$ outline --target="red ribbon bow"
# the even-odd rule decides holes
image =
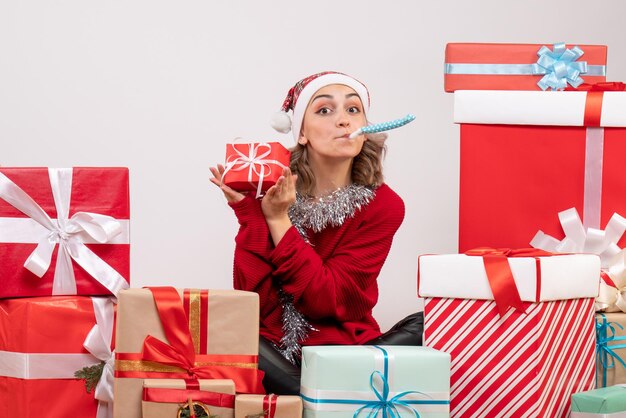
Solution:
[[[150,361],[180,368],[187,371],[190,380],[201,379],[234,379],[238,392],[251,393],[262,393],[263,389],[261,382],[263,373],[257,369],[247,369],[234,366],[227,366],[216,364],[196,364],[197,357],[210,357],[208,356],[196,355],[191,334],[188,327],[188,323],[180,297],[175,289],[171,287],[150,287],[158,313],[161,319],[165,335],[170,344],[164,342],[149,335],[145,338],[141,358],[145,361]]]
[[[497,308],[501,317],[505,314],[509,307],[512,307],[525,314],[525,310],[508,261],[508,257],[528,257],[549,256],[554,255],[549,252],[533,248],[512,249],[506,248],[497,248],[482,247],[466,251],[465,255],[482,257],[490,287],[492,291]]]

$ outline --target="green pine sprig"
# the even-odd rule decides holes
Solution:
[[[206,411],[199,405],[195,404],[197,405],[193,405],[196,418],[219,418],[219,416],[217,415],[207,415]],[[181,408],[179,417],[182,418],[190,418],[190,411],[188,405],[186,405]]]
[[[87,393],[91,393],[95,388],[100,380],[104,369],[105,363],[101,362],[98,364],[84,367],[74,373],[74,376],[79,379],[85,380],[85,382]]]

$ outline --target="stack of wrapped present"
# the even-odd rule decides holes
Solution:
[[[202,290],[190,289],[178,290],[171,287],[144,288],[120,291],[117,322],[115,363],[114,414],[115,418],[175,417],[178,410],[191,417],[191,410],[199,409],[197,416],[234,417],[235,393],[261,394],[264,390],[261,383],[262,373],[257,369],[259,334],[259,302],[257,293],[229,290]]]
[[[234,417],[235,393],[262,394],[261,373],[257,368],[259,311],[257,294],[251,292],[163,288],[129,289],[129,209],[128,170],[120,168],[0,168],[0,281],[0,416],[64,418],[71,416],[102,418],[123,417]],[[248,395],[240,403],[252,413],[278,418],[301,416],[302,404],[299,397],[273,397],[264,400],[264,395]]]
[[[460,175],[459,254],[419,257],[418,280],[419,294],[425,298],[425,344],[451,354],[451,416],[567,417],[571,410],[571,394],[626,382],[624,327],[626,306],[621,291],[626,284],[625,251],[626,177],[622,175],[621,158],[626,149],[626,84],[606,82],[606,47],[597,45],[449,44],[446,49],[445,90],[454,93],[454,121],[460,124]]]
[[[43,417],[57,418],[75,416],[106,418],[112,413],[113,387],[113,364],[114,296],[129,284],[129,213],[128,170],[121,168],[85,168],[63,169],[33,168],[0,168],[0,322],[0,416]]]

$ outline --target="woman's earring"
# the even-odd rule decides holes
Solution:
[[[301,136],[300,137],[298,140],[298,144],[303,145],[303,146],[306,145],[307,141],[305,137]]]

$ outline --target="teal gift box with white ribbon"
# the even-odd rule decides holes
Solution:
[[[427,347],[403,346],[310,346],[303,348],[302,363],[301,394],[304,406],[304,418],[342,418],[375,417],[379,416],[393,418],[449,418],[450,355]]]
[[[569,418],[626,418],[626,389],[625,385],[616,385],[579,393],[572,395],[572,412]]]

